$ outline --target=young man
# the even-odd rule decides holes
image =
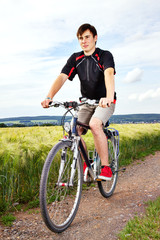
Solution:
[[[108,51],[106,51],[96,48],[97,36],[97,32],[94,26],[87,24],[82,24],[77,31],[77,35],[82,51],[71,55],[66,64],[62,69],[61,73],[53,83],[49,92],[45,100],[41,103],[44,108],[48,108],[49,103],[60,89],[67,79],[72,81],[75,75],[78,74],[81,84],[81,91],[82,97],[99,100],[99,106],[97,107],[83,105],[80,110],[78,116],[78,120],[83,123],[89,124],[93,135],[96,149],[100,157],[101,161],[102,168],[101,173],[98,178],[105,180],[110,180],[112,176],[112,172],[109,166],[108,159],[108,153],[107,140],[105,135],[103,131],[103,127],[114,112],[116,99],[114,79],[115,70],[115,66],[112,54]],[[82,133],[82,129],[78,132]]]

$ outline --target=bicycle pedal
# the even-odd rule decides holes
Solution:
[[[97,178],[96,181],[102,181],[102,179]]]
[[[114,172],[116,173],[117,172],[121,172],[119,171],[124,172],[125,172],[126,168],[124,168],[126,167],[122,168]]]

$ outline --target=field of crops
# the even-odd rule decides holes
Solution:
[[[0,212],[3,212],[9,206],[18,203],[26,203],[30,201],[38,199],[39,193],[39,185],[41,172],[46,157],[51,147],[63,136],[62,127],[55,126],[53,127],[41,127],[19,128],[10,128],[0,129],[0,146],[1,144],[0,153]],[[128,124],[120,125],[118,124],[110,126],[119,130],[120,136],[120,165],[126,165],[138,158],[142,158],[147,155],[156,151],[160,150],[160,124]],[[88,151],[94,149],[92,136],[89,132],[84,137],[88,147]]]

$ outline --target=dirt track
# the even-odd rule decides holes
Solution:
[[[72,224],[65,232],[58,234],[53,233],[47,229],[42,221],[40,214],[16,213],[16,220],[11,228],[4,227],[0,225],[0,239],[4,240],[8,239],[13,240],[17,239],[36,240],[76,240],[98,240],[96,239],[111,240],[118,239],[117,234],[125,225],[129,219],[133,218],[134,214],[142,215],[146,206],[145,202],[149,200],[153,200],[160,196],[160,152],[157,152],[154,156],[150,155],[143,161],[137,161],[133,164],[127,167],[127,169],[124,173],[120,173],[117,186],[115,192],[111,198],[107,199],[101,196],[97,187],[91,189],[83,193],[78,213]]]

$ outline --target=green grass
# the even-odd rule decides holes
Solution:
[[[147,204],[148,206],[146,210],[146,214],[142,217],[135,216],[134,219],[130,220],[127,224],[123,231],[120,232],[118,240],[149,240],[147,239],[155,240],[159,240],[160,238],[160,197],[156,199],[158,200],[152,201],[154,202],[150,201]]]
[[[37,200],[29,201],[28,203],[24,210],[24,211],[28,211],[26,210],[30,209],[39,207],[39,199],[35,199]]]
[[[127,165],[134,161],[136,159],[144,159],[144,157],[150,154],[154,154],[155,152],[160,150],[160,124],[125,124],[121,125],[115,125],[115,128],[119,131],[120,135],[120,165]]]
[[[1,222],[6,226],[12,226],[13,222],[13,220],[14,222],[16,218],[11,214],[8,214],[1,217]]]
[[[62,132],[61,127],[52,128],[46,127],[34,127],[32,128],[14,128],[0,129],[0,142],[1,146],[0,151],[0,212],[5,212],[8,206],[16,202],[21,203],[26,203],[37,199],[39,195],[39,185],[42,168],[47,155],[52,146],[62,137]]]
[[[18,128],[6,128],[0,129],[0,146],[1,144],[0,153],[0,213],[3,213],[15,203],[21,204],[31,202],[36,202],[39,196],[39,188],[40,178],[44,162],[48,153],[54,144],[58,142],[58,140],[62,138],[62,127],[56,126],[51,127],[40,127]],[[143,158],[147,155],[156,151],[160,150],[160,124],[126,124],[120,125],[118,124],[110,126],[119,130],[120,136],[120,166],[129,164],[137,158]],[[84,137],[89,151],[94,149],[93,138],[89,131]]]

